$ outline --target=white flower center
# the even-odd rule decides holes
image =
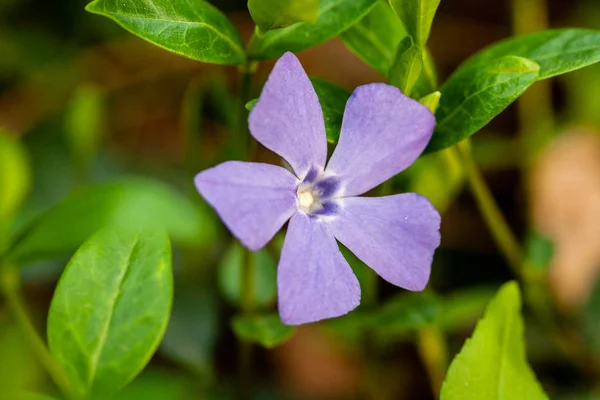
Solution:
[[[315,202],[315,199],[311,190],[303,190],[298,192],[297,196],[298,200],[298,203],[300,207],[306,210],[310,210],[312,206]]]

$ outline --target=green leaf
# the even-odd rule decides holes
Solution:
[[[241,305],[242,301],[241,289],[242,285],[242,271],[244,267],[244,253],[245,249],[235,240],[229,248],[223,257],[221,265],[218,271],[219,285],[221,290],[228,301],[235,305]],[[274,302],[276,295],[276,271],[277,267],[276,262],[265,248],[257,252],[251,252],[252,261],[254,270],[253,295],[255,305],[260,306],[266,306]]]
[[[327,138],[330,143],[337,143],[340,135],[342,121],[346,103],[351,94],[347,90],[331,82],[320,78],[310,78],[322,108],[325,124]],[[246,109],[251,110],[259,99],[254,99],[245,104]]]
[[[489,305],[483,318],[477,325],[472,338],[468,340],[451,364],[441,391],[440,400],[523,399],[548,399],[527,362],[524,343],[523,320],[520,312],[521,300],[518,286],[514,281],[504,285]]]
[[[44,258],[51,258],[64,255],[73,251],[92,235],[102,228],[115,226],[140,228],[151,227],[160,227],[166,229],[172,239],[179,244],[191,246],[209,241],[214,234],[214,227],[211,219],[207,216],[187,198],[159,182],[143,179],[130,178],[116,182],[87,188],[75,193],[53,207],[16,235],[21,238],[15,242],[8,255],[19,264],[28,261]]]
[[[78,88],[75,92],[66,113],[65,127],[65,131],[74,162],[79,177],[84,176],[94,159],[100,145],[103,134],[104,112],[103,97],[98,87],[91,85],[85,85]]]
[[[270,349],[282,344],[290,338],[295,331],[295,327],[286,325],[282,323],[279,317],[275,312],[270,314],[252,315],[237,315],[232,318],[232,327],[235,333],[240,339],[258,344],[262,346]]]
[[[438,107],[441,96],[441,92],[437,91],[429,94],[419,99],[419,102],[427,107],[431,112],[435,114]]]
[[[403,293],[390,299],[382,306],[380,310],[371,316],[368,323],[375,333],[388,336],[397,335],[422,328],[435,323],[439,317],[440,307],[440,302],[436,295],[428,292],[421,292],[419,293]]]
[[[423,55],[421,49],[415,44],[410,36],[406,36],[400,43],[397,50],[395,59],[388,74],[389,79],[389,83],[399,88],[405,96],[410,96],[412,90],[420,76],[423,65]]]
[[[0,130],[0,221],[7,219],[13,216],[22,204],[29,191],[31,184],[31,174],[29,162],[26,152],[22,145],[16,139],[9,137],[8,133],[4,132]]]
[[[393,9],[398,15],[404,24],[409,35],[411,35],[419,46],[424,46],[428,39],[433,19],[441,0],[389,0]]]
[[[310,78],[319,99],[323,113],[325,124],[327,138],[330,143],[337,143],[340,135],[342,122],[345,106],[350,94],[347,90],[333,83],[323,79],[315,78]]]
[[[435,63],[433,58],[428,48],[424,47],[425,48],[421,48],[423,56],[423,68],[422,73],[418,80],[414,89],[415,96],[423,96],[427,93],[430,93],[438,89],[439,86],[437,73]]]
[[[268,0],[248,0],[248,8],[253,19],[258,27],[260,32],[264,33],[270,30],[287,27],[297,23],[303,22],[316,23],[319,16],[319,6],[320,0],[280,0],[276,1]]]
[[[50,350],[62,366],[75,389],[82,396],[93,394],[109,396],[117,392],[133,379],[146,365],[158,346],[167,327],[172,299],[171,248],[166,233],[134,233],[127,230],[105,230],[95,235],[80,248],[69,263],[58,284],[50,308],[48,320],[48,338]]]
[[[245,105],[245,107],[249,112],[253,108],[258,100],[258,98],[248,101]]]
[[[436,115],[437,123],[433,136],[426,150],[428,152],[440,150],[455,144],[469,137],[484,126],[515,100],[532,84],[536,81],[539,73],[539,65],[530,60],[513,56],[508,56],[493,60],[484,65],[475,67],[467,65],[459,68],[440,89],[442,95]]]
[[[95,0],[85,7],[88,12],[105,16],[113,20],[130,32],[164,49],[195,60],[208,63],[234,65],[245,63],[244,43],[235,28],[222,12],[205,0],[146,0],[142,2],[134,0]]]
[[[386,2],[379,0],[368,14],[357,23],[341,34],[340,37],[346,46],[356,55],[368,65],[386,77],[394,60],[396,50],[402,38],[406,36],[406,31],[401,22]]]
[[[544,79],[585,67],[600,61],[600,32],[586,29],[559,29],[539,32],[523,36],[510,38],[492,45],[470,58],[461,68],[480,68],[495,59],[510,55],[526,58],[540,65],[540,71],[538,79]]]
[[[289,27],[267,32],[262,38],[255,38],[249,49],[249,57],[256,59],[267,59],[278,58],[287,51],[298,52],[319,44],[343,32],[368,13],[377,0],[321,0],[318,20],[315,24],[306,22],[293,25]]]

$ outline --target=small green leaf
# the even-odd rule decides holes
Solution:
[[[10,137],[6,132],[0,131],[0,221],[12,217],[22,204],[31,186],[31,174],[29,162],[27,154],[22,145],[15,139]]]
[[[414,88],[415,96],[423,96],[427,93],[437,90],[439,85],[437,73],[435,63],[433,58],[428,48],[424,47],[425,48],[421,48],[423,56],[423,68],[422,73]]]
[[[258,100],[258,98],[248,101],[245,105],[245,107],[249,112],[253,108]]]
[[[435,323],[439,317],[440,307],[440,302],[436,295],[428,292],[422,292],[420,293],[403,293],[397,296],[393,297],[384,304],[379,311],[372,315],[369,319],[369,325],[377,334],[384,335],[397,335],[422,328]]]
[[[324,116],[327,138],[330,143],[337,143],[340,135],[342,121],[346,103],[351,94],[348,91],[341,87],[331,82],[317,78],[310,78],[319,99]]]
[[[554,246],[551,240],[547,237],[538,232],[532,231],[526,235],[524,248],[525,249],[527,264],[539,271],[546,271],[549,269],[554,253]]]
[[[420,76],[423,65],[423,57],[421,49],[415,44],[410,36],[406,36],[400,43],[397,49],[396,56],[388,74],[390,84],[394,85],[400,89],[405,96],[410,96],[412,90]]]
[[[320,0],[280,0],[276,1],[268,0],[248,0],[248,8],[253,19],[258,27],[260,32],[264,33],[270,30],[287,27],[297,23],[303,22],[316,23],[319,15],[319,6]]]
[[[20,239],[14,242],[8,256],[19,263],[44,258],[51,258],[64,255],[73,251],[92,235],[102,228],[114,226],[141,228],[148,227],[160,227],[166,229],[172,239],[181,245],[196,245],[210,240],[214,233],[214,227],[210,218],[202,213],[200,209],[184,196],[159,182],[130,178],[116,182],[87,188],[75,193],[53,207],[16,235]]]
[[[441,96],[441,92],[437,91],[429,94],[419,99],[419,102],[427,107],[434,115],[438,107]]]
[[[255,38],[249,49],[249,57],[256,59],[267,59],[278,58],[287,51],[298,52],[319,44],[343,32],[368,13],[377,0],[321,0],[319,11],[319,17],[316,23],[303,22],[284,28],[267,32],[262,38]]]
[[[539,70],[539,65],[530,60],[513,56],[509,56],[493,60],[484,65],[475,67],[467,65],[459,68],[440,89],[442,95],[436,115],[437,123],[433,136],[426,150],[427,152],[438,151],[455,144],[469,137],[484,126],[521,95],[538,78]]]
[[[220,288],[227,300],[236,305],[241,305],[242,301],[241,289],[242,285],[242,271],[244,267],[244,253],[245,249],[235,240],[229,248],[223,257],[221,265],[218,271],[219,283]],[[275,301],[276,293],[276,271],[277,267],[276,262],[265,248],[257,252],[251,252],[252,261],[254,270],[253,299],[256,306],[266,306]]]
[[[258,344],[262,346],[270,349],[282,344],[290,338],[295,331],[295,327],[283,324],[277,314],[271,313],[272,314],[250,315],[237,315],[232,318],[232,327],[235,333],[240,339]]]
[[[370,12],[362,19],[340,35],[341,39],[348,48],[368,65],[386,77],[394,60],[396,50],[402,38],[406,36],[406,32],[401,22],[385,1],[378,0]]]
[[[98,87],[91,85],[84,85],[76,90],[72,98],[66,113],[65,130],[66,136],[79,177],[84,176],[94,159],[100,145],[103,134],[104,112],[103,97]]]
[[[419,46],[424,46],[428,39],[433,19],[441,0],[389,0],[393,9],[398,15],[404,24],[409,35],[411,35]]]
[[[320,78],[310,78],[322,108],[325,124],[327,138],[330,143],[337,143],[340,135],[342,121],[346,103],[351,94],[347,90],[331,82]],[[254,99],[245,104],[246,109],[251,110],[259,99]]]
[[[440,400],[520,399],[548,399],[527,362],[524,343],[523,320],[520,312],[521,300],[518,286],[514,281],[504,285],[489,305],[484,316],[477,325],[471,339],[468,339],[460,352],[451,363],[446,379],[442,387]]]
[[[480,68],[495,59],[510,55],[526,58],[540,65],[540,71],[538,79],[544,79],[585,67],[600,61],[600,32],[586,29],[559,29],[539,32],[519,37],[510,38],[494,44],[473,56],[461,68]]]
[[[95,0],[85,7],[88,12],[105,16],[113,20],[130,32],[158,46],[175,53],[198,61],[217,64],[235,65],[244,63],[245,58],[244,43],[235,28],[223,13],[205,0],[146,0],[142,2],[134,0]]]
[[[95,235],[80,248],[71,260],[58,284],[50,308],[48,320],[48,338],[50,350],[64,369],[76,391],[83,396],[92,394],[111,395],[117,392],[133,379],[145,366],[158,346],[167,327],[172,299],[171,250],[166,233],[133,233],[127,230],[104,230]]]

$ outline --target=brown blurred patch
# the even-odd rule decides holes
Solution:
[[[346,352],[330,337],[326,335],[316,326],[300,326],[292,339],[274,351],[274,356],[278,371],[286,387],[286,392],[293,393],[293,399],[346,399],[357,398],[363,386],[362,369],[356,357]]]
[[[552,240],[555,246],[555,253],[550,272],[551,284],[559,301],[565,306],[570,307],[582,304],[588,297],[597,277],[600,265],[600,135],[588,129],[578,129],[566,132],[540,156],[530,176],[530,183],[533,225]]]

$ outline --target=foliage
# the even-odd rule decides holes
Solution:
[[[580,98],[562,97],[559,103],[545,80],[600,62],[600,30],[575,28],[543,29],[541,10],[518,11],[520,1],[512,2],[515,34],[475,52],[462,63],[446,56],[456,37],[435,22],[441,0],[251,0],[239,2],[196,0],[93,0],[82,10],[63,0],[54,7],[31,8],[27,2],[13,0],[0,2],[0,212],[0,289],[5,301],[0,304],[0,399],[149,399],[233,398],[232,386],[257,399],[288,398],[263,369],[281,368],[281,376],[291,382],[303,373],[298,354],[310,361],[309,374],[320,374],[320,367],[339,358],[349,365],[366,365],[369,397],[382,398],[421,385],[416,355],[427,372],[433,395],[441,400],[591,398],[600,375],[600,287],[597,283],[579,310],[565,314],[563,304],[556,304],[549,282],[556,255],[568,254],[560,239],[574,234],[581,208],[569,215],[562,236],[516,212],[525,239],[517,240],[477,167],[508,167],[528,175],[537,160],[522,149],[536,135],[553,138],[559,128],[552,122],[553,105],[569,102],[571,109],[594,110],[595,68],[586,75],[572,74]],[[435,254],[430,285],[422,292],[393,291],[345,247],[339,246],[363,288],[360,308],[344,317],[301,329],[283,324],[277,312],[277,263],[284,237],[278,234],[268,246],[252,254],[225,231],[193,190],[193,174],[233,157],[262,161],[265,152],[248,134],[246,120],[257,100],[260,70],[285,53],[308,50],[306,66],[319,64],[323,52],[343,51],[372,70],[369,82],[383,79],[435,115],[436,127],[424,153],[410,167],[369,194],[391,195],[406,191],[424,195],[443,216],[444,249]],[[346,104],[357,81],[349,56],[310,77],[323,113],[330,155],[339,140]],[[472,215],[475,201],[505,262],[492,254]],[[487,125],[518,100],[517,129],[510,116]],[[512,131],[529,128],[517,137],[494,133],[496,122]],[[520,32],[517,19],[526,13],[535,33]],[[144,133],[139,139],[120,134],[124,125]],[[588,5],[586,23],[593,26],[598,12]],[[596,252],[572,252],[592,264]],[[160,49],[129,40],[123,29]],[[494,288],[511,274],[520,281]],[[47,313],[46,342],[38,335]],[[573,82],[564,80],[559,88],[571,94]],[[448,26],[464,20],[453,15],[444,20]],[[460,195],[468,183],[473,197]],[[445,31],[449,39],[429,41]],[[44,300],[54,287],[49,310]],[[342,382],[351,381],[338,366]],[[563,394],[579,383],[576,394]],[[23,24],[28,13],[35,24]],[[37,24],[47,11],[52,16]],[[550,112],[540,112],[546,101]],[[572,116],[560,114],[560,123]],[[290,340],[289,346],[270,352]]]
[[[441,392],[441,399],[499,399],[504,398],[527,399],[544,399],[548,398],[537,381],[533,372],[527,363],[523,335],[523,320],[520,313],[521,301],[518,285],[513,281],[504,285],[489,305],[484,316],[477,325],[471,339],[468,340],[451,364]]]
[[[50,308],[48,320],[48,338],[50,350],[64,369],[76,392],[81,396],[115,394],[135,377],[143,368],[158,346],[167,326],[172,300],[172,283],[170,245],[165,234],[146,231],[142,233],[114,230],[106,230],[95,235],[80,248],[67,267],[59,282]]]

